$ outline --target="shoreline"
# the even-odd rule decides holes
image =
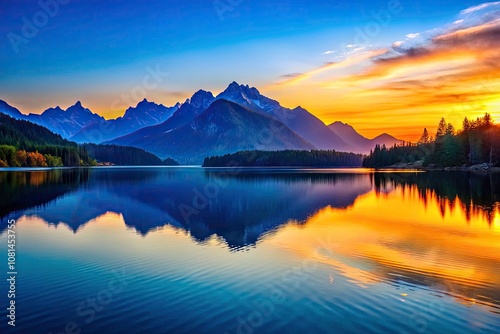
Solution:
[[[491,173],[500,173],[500,167],[494,167],[487,164],[486,163],[482,164],[478,164],[470,166],[465,166],[443,167],[424,167],[419,164],[409,164],[403,163],[405,164],[397,164],[385,167],[381,167],[376,169],[404,170],[409,170],[436,171],[453,171],[468,172],[484,174]]]
[[[198,167],[200,166],[190,165],[179,166],[177,165],[113,165],[111,166],[105,165],[101,166],[78,166],[66,167],[68,166],[60,167],[0,167],[0,172],[4,172],[27,171],[41,171],[58,170],[81,169],[114,168],[150,168],[157,167],[161,168],[166,167]]]
[[[431,171],[441,171],[464,172],[469,172],[479,174],[500,173],[500,167],[491,167],[486,164],[463,167],[424,167],[418,164],[405,164],[407,163],[388,166],[378,167],[333,167],[301,166],[243,166],[237,167],[238,169],[253,170],[265,169],[270,170],[294,170],[309,169],[326,170],[330,169],[347,170],[362,170],[383,171],[388,172],[392,171],[396,172],[407,171],[405,172],[414,171],[418,172]],[[206,167],[198,165],[111,165],[104,165],[100,166],[84,166],[62,167],[0,167],[0,172],[44,171],[57,170],[82,169],[101,169],[114,168],[118,169],[125,168],[199,168],[213,170],[230,168],[234,169],[234,167]]]

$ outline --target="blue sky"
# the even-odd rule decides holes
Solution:
[[[200,0],[196,1],[110,1],[42,0],[46,7],[35,1],[0,1],[0,64],[0,98],[26,112],[38,113],[51,106],[60,105],[65,108],[80,99],[85,106],[107,117],[115,117],[122,113],[121,107],[142,97],[166,104],[182,101],[200,88],[218,93],[234,80],[255,86],[261,89],[278,82],[287,75],[304,72],[329,62],[339,61],[346,57],[347,46],[365,41],[356,36],[370,24],[377,21],[377,14],[387,10],[397,0],[355,1],[348,3],[341,1]],[[390,45],[409,34],[426,31],[452,23],[463,9],[482,3],[477,1],[426,0],[414,1],[400,0],[400,12],[390,15],[390,21],[366,41],[365,47],[375,48]],[[152,89],[139,90],[151,69],[159,69],[164,74]],[[26,23],[39,25],[25,37]],[[129,100],[122,96],[136,94]],[[307,108],[308,102],[299,103]]]

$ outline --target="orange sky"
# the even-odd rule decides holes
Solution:
[[[498,36],[500,29],[500,18],[492,21],[470,27],[457,28],[451,27],[417,45],[411,45],[411,39],[395,42],[392,47],[369,50],[365,48],[339,62],[326,64],[282,81],[271,84],[262,89],[263,93],[279,101],[286,106],[301,105],[320,118],[327,124],[339,120],[351,124],[363,135],[373,137],[383,132],[387,132],[401,139],[413,141],[418,140],[425,126],[433,134],[441,117],[454,124],[457,129],[461,127],[464,117],[474,118],[489,112],[496,121],[500,120],[500,52]]]
[[[460,130],[464,117],[474,118],[489,112],[496,123],[500,122],[500,29],[499,4],[495,2],[469,8],[461,12],[459,20],[441,27],[418,33],[411,31],[404,40],[392,41],[384,32],[370,41],[378,46],[350,44],[326,51],[334,35],[312,38],[303,36],[293,42],[277,39],[268,41],[264,44],[249,44],[200,52],[194,51],[170,57],[166,55],[156,56],[147,61],[86,70],[83,74],[56,72],[36,77],[16,73],[14,82],[4,86],[0,97],[25,113],[40,113],[47,108],[59,105],[65,109],[80,100],[84,106],[108,119],[122,116],[129,106],[134,106],[145,97],[150,101],[167,105],[183,102],[199,89],[211,90],[216,96],[233,80],[256,87],[265,95],[280,102],[284,107],[293,108],[299,105],[318,117],[327,124],[337,121],[347,122],[364,136],[371,138],[385,132],[404,140],[417,141],[425,126],[433,136],[441,116]],[[143,86],[151,71],[163,74],[158,82],[146,81],[154,88],[146,90]],[[285,58],[280,57],[285,49],[292,56]]]

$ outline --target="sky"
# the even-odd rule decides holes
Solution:
[[[459,128],[464,117],[476,117],[488,112],[500,123],[500,2],[449,0],[371,0],[345,1],[269,0],[118,1],[70,0],[12,1],[0,0],[0,98],[26,113],[38,113],[57,104],[65,109],[79,100],[85,106],[109,119],[121,116],[126,108],[144,99],[170,105],[183,101],[201,88],[217,94],[233,81],[257,87],[262,94],[277,100],[285,107],[303,106],[327,124],[339,120],[354,126],[361,134],[371,138],[385,131],[404,140],[417,140],[425,126],[433,132],[442,116]]]

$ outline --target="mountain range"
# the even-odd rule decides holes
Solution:
[[[73,135],[69,139],[79,143],[99,143],[113,139],[128,134],[145,127],[161,123],[170,118],[180,105],[180,102],[170,108],[163,105],[148,101],[145,99],[138,103],[136,107],[130,107],[126,110],[124,115],[115,119],[107,120],[102,120],[95,122],[83,127]]]
[[[301,106],[291,109],[283,107],[280,103],[261,94],[256,88],[233,82],[222,92],[215,97],[211,92],[200,90],[184,102],[168,107],[144,99],[134,107],[129,107],[121,117],[108,120],[84,107],[79,101],[65,110],[59,107],[47,109],[43,113],[26,115],[0,99],[0,112],[17,119],[27,120],[43,126],[65,138],[81,143],[99,143],[134,146],[147,150],[163,158],[171,157],[183,163],[200,164],[205,156],[226,154],[241,150],[326,149],[367,154],[376,144],[390,146],[401,141],[385,133],[371,140],[361,135],[350,125],[337,121],[328,126]]]
[[[46,110],[41,114],[30,114],[26,115],[20,112],[18,109],[11,106],[4,101],[0,100],[0,112],[4,113],[16,119],[23,120],[27,120],[47,128],[53,132],[62,136],[67,139],[72,136],[84,127],[94,123],[105,121],[103,117],[90,111],[90,109],[83,107],[80,101],[78,101],[72,106],[64,110],[58,106]]]
[[[402,141],[397,139],[390,135],[386,133],[384,133],[372,139],[368,139],[357,132],[353,127],[348,124],[338,121],[336,121],[328,126],[329,129],[335,133],[340,137],[348,144],[353,147],[355,147],[358,152],[366,154],[371,150],[377,145],[389,147],[393,146],[395,143],[401,145]]]

